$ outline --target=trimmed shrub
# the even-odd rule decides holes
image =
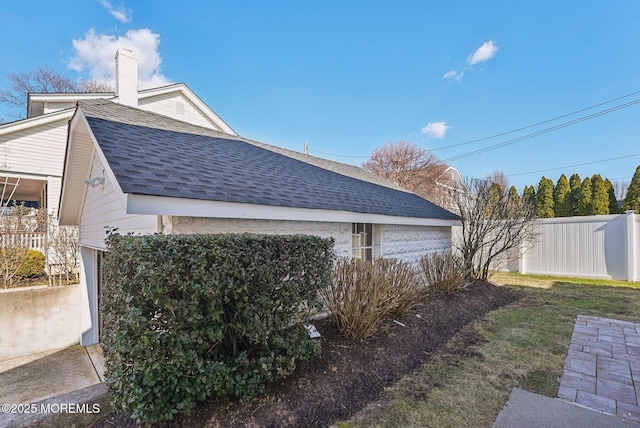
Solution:
[[[378,329],[381,322],[388,316],[392,314],[403,314],[417,303],[425,294],[425,290],[415,270],[408,264],[395,259],[376,258],[373,262],[356,259],[345,259],[338,260],[335,266],[330,287],[323,289],[321,293],[331,317],[337,325],[341,333],[348,338],[363,339],[372,336]]]
[[[468,286],[468,282],[465,278],[465,274],[462,261],[456,256],[450,253],[432,253],[423,256],[420,262],[420,267],[425,284],[432,293],[451,294],[456,293],[464,289]]]
[[[310,313],[319,309],[318,290],[328,285],[334,258],[333,240],[309,236],[225,235],[120,236],[112,233],[107,239],[108,249],[104,264],[103,308],[104,326],[102,344],[106,359],[106,382],[114,408],[150,423],[171,419],[179,412],[189,413],[196,403],[212,395],[228,395],[246,399],[262,391],[266,383],[292,374],[298,361],[310,359],[319,355],[319,343],[310,339],[303,325]]]
[[[26,256],[23,262],[20,267],[16,272],[15,276],[19,278],[30,278],[42,275],[44,274],[45,264],[45,256],[42,252],[35,250],[30,249],[26,251]]]

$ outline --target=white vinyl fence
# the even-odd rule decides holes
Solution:
[[[584,277],[636,281],[640,281],[640,216],[629,210],[626,214],[540,219],[540,235],[536,243],[520,257],[518,263],[511,263],[509,270],[527,274]]]

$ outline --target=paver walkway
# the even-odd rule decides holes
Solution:
[[[592,316],[579,315],[576,321],[558,393],[558,397],[590,408],[640,422],[640,323],[636,323]]]

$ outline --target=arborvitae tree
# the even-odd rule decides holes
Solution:
[[[521,200],[517,190],[515,186],[512,185],[509,189],[508,196],[509,201],[513,203],[517,203],[521,202]]]
[[[623,211],[630,210],[635,210],[636,214],[640,213],[640,165],[638,165],[627,190],[627,192],[622,209]]]
[[[592,215],[604,215],[609,214],[609,198],[605,184],[603,178],[598,174],[594,174],[591,178],[592,194],[591,211]]]
[[[613,184],[607,177],[604,181],[605,186],[607,190],[609,202],[609,214],[616,214],[620,211]]]
[[[522,200],[525,202],[529,203],[533,206],[535,206],[535,201],[536,197],[535,190],[533,186],[525,186],[523,190]]]
[[[571,190],[569,182],[563,173],[558,180],[554,189],[554,209],[555,217],[565,217],[573,215],[571,211],[570,196]]]
[[[587,216],[593,214],[592,209],[592,190],[591,179],[587,176],[583,181],[580,188],[578,204],[578,212],[580,216]]]
[[[571,191],[570,192],[569,198],[571,214],[572,216],[576,216],[580,215],[579,210],[579,206],[581,183],[581,179],[578,174],[574,174],[570,176],[569,182]]]
[[[537,216],[541,218],[549,218],[554,217],[554,209],[553,184],[552,180],[548,179],[543,176],[538,184],[538,188],[536,194],[536,208]]]
[[[503,199],[504,190],[502,186],[498,183],[496,182],[492,182],[489,189],[489,194],[491,202],[495,204],[499,201]]]

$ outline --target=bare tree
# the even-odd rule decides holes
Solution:
[[[510,186],[508,178],[505,175],[503,171],[499,170],[495,170],[495,171],[488,175],[486,179],[489,183],[494,183],[498,185],[500,189],[505,190],[503,191],[507,192]]]
[[[48,230],[46,242],[48,246],[49,280],[49,285],[55,285],[55,276],[58,276],[59,285],[62,285],[64,277],[66,285],[79,279],[79,257],[78,228],[74,226],[60,226],[54,223]]]
[[[8,87],[0,91],[0,103],[7,104],[15,108],[17,110],[11,115],[17,118],[25,116],[28,93],[62,93],[85,92],[109,92],[114,91],[108,85],[86,80],[75,81],[68,77],[55,71],[49,67],[39,67],[31,71],[15,72],[11,73],[9,72],[3,73],[5,78],[8,82]]]
[[[457,214],[461,217],[462,225],[461,236],[455,236],[453,248],[460,253],[467,277],[486,280],[492,271],[497,270],[505,263],[519,257],[528,245],[532,245],[537,237],[538,230],[534,205],[522,199],[510,198],[508,192],[496,192],[494,183],[484,180],[467,178],[459,189],[452,191],[451,196]]]
[[[437,190],[437,181],[446,166],[435,156],[428,151],[406,141],[401,141],[387,144],[374,150],[369,159],[361,165],[364,169],[388,180],[420,196],[433,201]]]
[[[624,200],[627,192],[627,190],[630,184],[630,180],[625,180],[621,181],[617,180],[612,182],[613,187],[615,194],[617,200],[620,201]]]
[[[101,93],[114,92],[113,87],[106,83],[102,83],[92,80],[87,80],[81,79],[77,86],[77,92],[90,93]]]

